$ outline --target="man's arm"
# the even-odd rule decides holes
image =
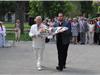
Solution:
[[[35,29],[37,28],[35,26],[31,26],[31,28],[29,34],[30,37],[35,37],[39,35],[40,33],[40,31],[36,31]]]

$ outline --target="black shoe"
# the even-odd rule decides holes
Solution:
[[[63,71],[63,68],[62,68],[58,66],[55,68],[59,71]]]
[[[62,67],[65,69],[66,69],[66,66]]]

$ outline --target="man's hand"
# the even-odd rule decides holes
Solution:
[[[32,38],[36,38],[36,35],[35,35],[33,36],[32,37]]]
[[[60,30],[57,32],[63,32],[65,30]]]
[[[61,27],[58,31],[59,32],[63,32],[64,30],[63,31]]]
[[[45,32],[45,29],[42,28],[40,29],[39,30],[40,33]]]

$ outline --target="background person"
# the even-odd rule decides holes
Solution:
[[[4,27],[3,22],[0,21],[0,47],[4,47],[5,46],[5,42],[6,30],[5,25]]]
[[[20,28],[21,24],[19,19],[17,19],[15,25],[15,39],[16,41],[20,41],[20,39],[21,29]]]

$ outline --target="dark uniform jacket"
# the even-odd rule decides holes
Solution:
[[[59,22],[56,22],[54,26],[55,27],[60,27],[58,26],[64,27],[68,27],[68,30],[65,31],[60,33],[56,34],[56,39],[57,41],[62,40],[62,44],[66,44],[70,43],[71,37],[72,36],[71,33],[71,27],[70,22],[63,21],[61,25],[60,26]]]

